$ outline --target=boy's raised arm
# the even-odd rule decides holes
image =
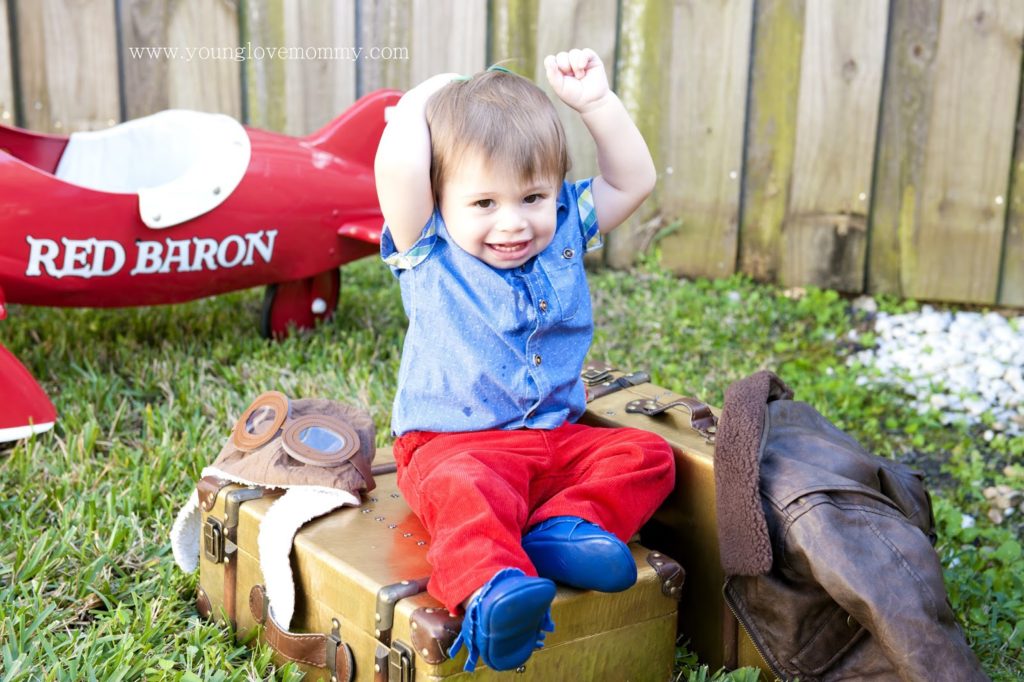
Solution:
[[[569,106],[579,112],[596,144],[600,175],[593,182],[592,189],[600,233],[607,233],[622,223],[649,195],[655,186],[656,170],[646,143],[616,94],[610,90],[602,62],[592,49],[575,50],[547,56],[544,61],[547,77],[557,95]]]
[[[426,103],[432,94],[450,82],[458,74],[439,74],[428,79],[406,93],[393,110],[378,147],[374,165],[376,187],[381,210],[398,251],[405,251],[415,243],[434,208],[434,199],[430,181],[431,143],[425,115]]]

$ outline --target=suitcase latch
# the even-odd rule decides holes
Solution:
[[[203,525],[203,549],[205,557],[214,564],[222,563],[224,559],[224,536],[222,523],[218,520],[212,517],[208,516]]]
[[[591,363],[584,367],[581,373],[581,377],[586,386],[591,386],[602,382],[611,378],[612,367],[604,363]]]
[[[415,653],[410,646],[400,641],[393,641],[391,647],[389,657],[389,682],[414,682],[414,671]]]

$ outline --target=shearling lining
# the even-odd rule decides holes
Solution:
[[[728,386],[717,430],[714,467],[718,531],[721,564],[726,575],[756,576],[770,572],[772,564],[772,548],[760,495],[760,451],[768,401],[793,398],[792,390],[774,374],[768,371],[761,371]]]

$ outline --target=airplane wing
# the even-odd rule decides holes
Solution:
[[[56,417],[56,410],[45,392],[28,371],[4,346],[0,343],[0,442],[19,440],[36,433],[45,432],[53,427]]]
[[[378,219],[377,221],[351,222],[346,223],[337,229],[338,236],[352,238],[376,245],[380,243],[380,237],[382,229],[382,220]]]

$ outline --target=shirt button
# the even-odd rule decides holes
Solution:
[[[548,308],[548,306],[547,301],[542,299],[539,303],[539,308],[541,312],[546,312]]]
[[[574,250],[571,248],[565,248],[562,253],[562,257],[565,259],[572,259],[574,256]]]
[[[534,365],[540,365],[542,360],[541,356],[539,354],[535,354],[533,357],[533,361]]]

